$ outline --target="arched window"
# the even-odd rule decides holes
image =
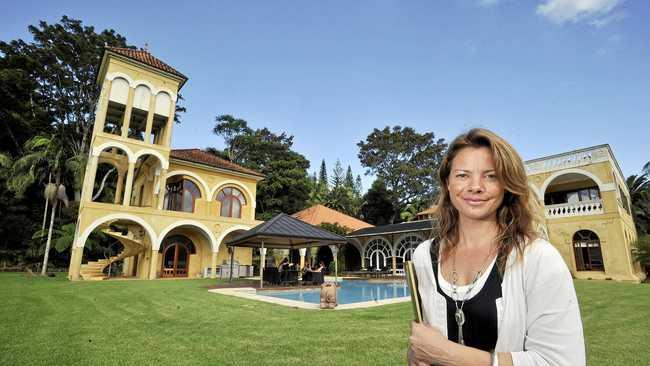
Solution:
[[[573,242],[574,252],[576,263],[576,269],[579,271],[595,270],[604,271],[604,264],[601,251],[600,240],[595,232],[588,230],[580,230],[573,235]]]
[[[367,260],[370,268],[378,270],[388,266],[388,259],[392,256],[392,252],[389,243],[381,238],[376,238],[378,239],[374,239],[367,244],[364,253],[364,260]]]
[[[191,240],[184,236],[176,235],[165,239],[161,247],[160,251],[162,254],[162,260],[161,277],[188,277],[189,262],[191,254],[196,254],[196,250],[194,245]]]
[[[228,187],[221,190],[218,194],[217,199],[221,204],[220,217],[228,217],[241,218],[241,210],[242,206],[246,204],[245,198],[242,192],[234,187]]]
[[[398,268],[400,268],[403,266],[403,262],[411,260],[412,253],[415,249],[423,240],[422,238],[416,235],[407,235],[401,239],[396,248],[396,260]]]
[[[187,179],[182,178],[174,180],[171,179],[167,181],[164,205],[166,210],[189,212],[194,212],[196,198],[197,199],[201,198],[200,190],[195,183]]]

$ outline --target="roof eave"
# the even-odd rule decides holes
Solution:
[[[262,174],[257,175],[224,168],[220,168],[207,164],[193,161],[176,157],[170,157],[170,162],[173,162],[190,166],[192,166],[210,170],[212,171],[229,174],[252,179],[258,182],[267,178]]]

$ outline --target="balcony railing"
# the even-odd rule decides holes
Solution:
[[[568,217],[592,215],[602,214],[604,213],[602,200],[592,200],[590,201],[584,201],[573,203],[565,203],[545,206],[546,218],[555,218]]]
[[[582,166],[594,163],[606,161],[609,159],[608,147],[600,146],[575,152],[570,152],[533,160],[525,162],[525,167],[528,175]]]

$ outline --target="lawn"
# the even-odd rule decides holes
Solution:
[[[0,365],[122,364],[299,365],[403,365],[411,310],[409,303],[352,311],[316,311],[302,310],[208,293],[205,288],[215,280],[188,280],[69,282],[64,277],[52,278],[26,277],[22,274],[0,274]],[[580,298],[590,365],[639,365],[650,359],[650,348],[645,344],[650,337],[649,310],[650,286],[608,282],[580,281],[575,283]]]

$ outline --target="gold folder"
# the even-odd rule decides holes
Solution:
[[[419,323],[422,323],[422,312],[420,300],[420,296],[418,291],[417,278],[415,269],[412,261],[406,261],[405,266],[406,280],[409,287],[411,298],[414,314],[414,320]]]

